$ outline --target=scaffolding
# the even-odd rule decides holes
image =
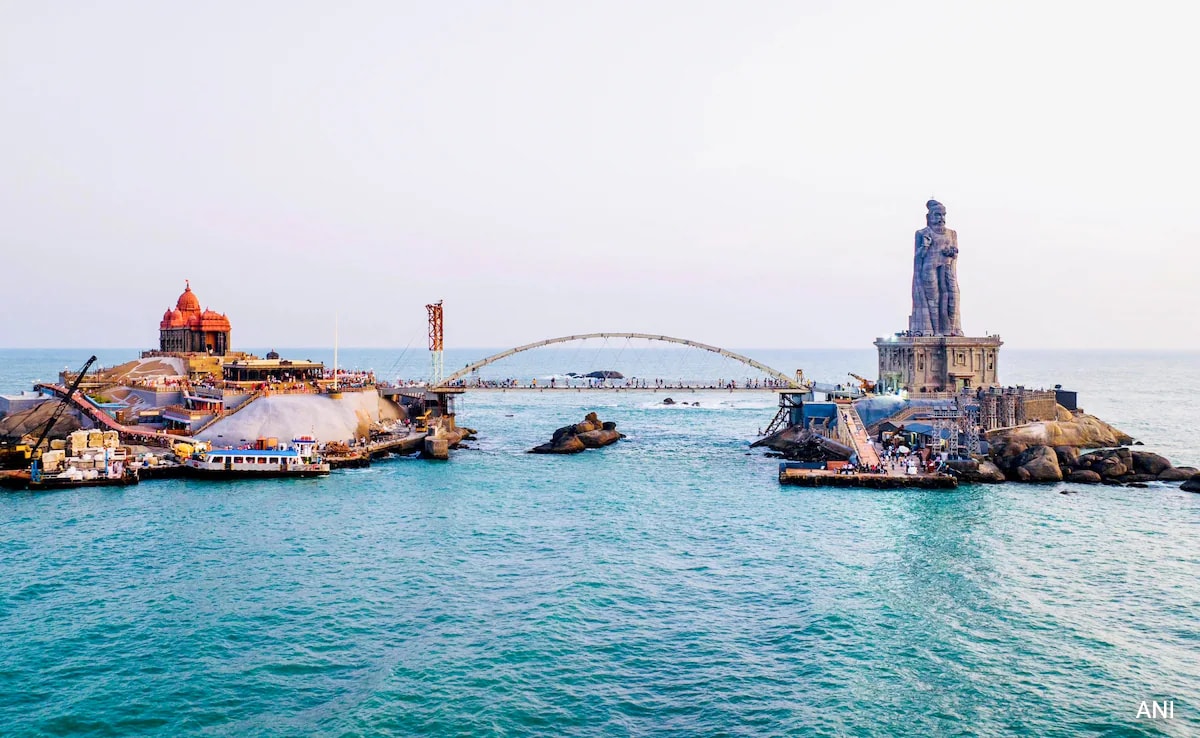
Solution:
[[[980,453],[980,431],[981,405],[961,395],[954,398],[952,406],[948,404],[934,407],[928,420],[933,429],[935,438],[946,442],[946,451],[953,457],[972,457]]]

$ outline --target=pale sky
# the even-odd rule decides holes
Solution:
[[[967,334],[1000,333],[1010,347],[1196,348],[1200,337],[1200,191],[1199,14],[1194,3],[625,2],[0,2],[0,347],[157,347],[157,322],[189,279],[204,305],[230,315],[234,347],[329,345],[338,312],[341,345],[387,347],[423,344],[426,302],[445,299],[447,347],[499,347],[594,330],[664,333],[728,347],[868,347],[875,338],[907,327],[913,244],[931,195],[942,201],[959,236],[963,324]]]

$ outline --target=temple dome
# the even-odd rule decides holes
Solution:
[[[231,327],[230,323],[226,316],[210,309],[204,311],[199,320],[201,330],[206,331],[230,331]]]
[[[160,329],[166,329],[184,327],[187,323],[186,319],[178,309],[170,309],[165,312],[162,320],[160,324]]]
[[[200,302],[197,297],[190,289],[190,282],[185,282],[185,290],[180,296],[177,301],[176,308],[180,311],[186,313],[200,313]]]

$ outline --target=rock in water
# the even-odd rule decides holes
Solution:
[[[588,448],[598,448],[609,445],[626,436],[616,431],[616,424],[612,422],[601,422],[595,412],[590,412],[581,423],[558,428],[554,433],[550,442],[530,449],[530,453],[545,454],[577,454]]]
[[[1160,481],[1185,481],[1194,476],[1196,472],[1179,468],[1168,468],[1158,474],[1157,479]]]
[[[1099,484],[1102,480],[1100,475],[1095,472],[1088,470],[1077,470],[1070,473],[1066,478],[1067,482],[1086,484]]]
[[[624,437],[615,430],[606,430],[600,429],[582,433],[576,436],[583,444],[586,448],[598,448],[612,444]]]
[[[1005,474],[990,461],[978,461],[973,459],[953,460],[947,462],[947,466],[951,473],[959,477],[962,482],[969,483],[1000,483],[1005,481]]]
[[[1148,452],[1140,451],[1132,451],[1133,471],[1138,474],[1147,474],[1157,476],[1172,466],[1169,460],[1160,455]]]
[[[1198,474],[1193,476],[1188,480],[1183,483],[1179,488],[1184,491],[1200,493],[1200,474]]]
[[[1053,448],[1043,445],[1030,448],[1018,457],[1018,473],[1020,477],[1026,477],[1020,481],[1041,482],[1057,482],[1063,480],[1063,474],[1058,462],[1058,458]]]
[[[578,436],[572,435],[564,438],[557,442],[546,443],[531,449],[530,453],[541,454],[570,454],[579,453],[585,450],[586,448]]]

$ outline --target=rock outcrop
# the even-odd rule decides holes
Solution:
[[[1190,467],[1173,467],[1168,459],[1158,454],[1121,447],[1104,449],[1083,454],[1076,447],[1028,444],[1021,440],[1013,439],[992,446],[992,458],[1008,480],[1028,482],[1050,482],[1065,481],[1078,484],[1144,485],[1153,481],[1170,482],[1190,479],[1197,472]]]
[[[1084,413],[1068,414],[1070,420],[1061,419],[1065,416],[1060,412],[1058,420],[1038,422],[987,432],[987,440],[993,444],[1004,444],[1020,442],[1030,446],[1040,445],[1055,447],[1100,448],[1128,445],[1133,442],[1132,437],[1096,417]]]
[[[1180,489],[1184,491],[1200,493],[1200,474],[1198,474],[1193,476],[1181,485]]]
[[[1049,446],[1036,446],[1028,449],[1017,457],[1017,464],[1016,471],[1022,481],[1037,482],[1057,482],[1063,480],[1063,473],[1058,461],[1057,453]]]
[[[799,426],[794,426],[761,439],[751,444],[751,448],[766,447],[778,453],[783,458],[795,461],[811,461],[848,460],[853,453],[853,449],[839,442],[812,432]]]
[[[1004,482],[1006,478],[1004,473],[993,463],[986,460],[967,459],[965,460],[955,460],[947,462],[948,471],[965,483],[997,483]]]
[[[559,428],[554,433],[550,442],[531,449],[529,453],[546,454],[570,454],[579,453],[589,448],[598,448],[609,445],[625,437],[616,430],[616,424],[612,422],[601,422],[593,411],[587,415],[583,422]]]

